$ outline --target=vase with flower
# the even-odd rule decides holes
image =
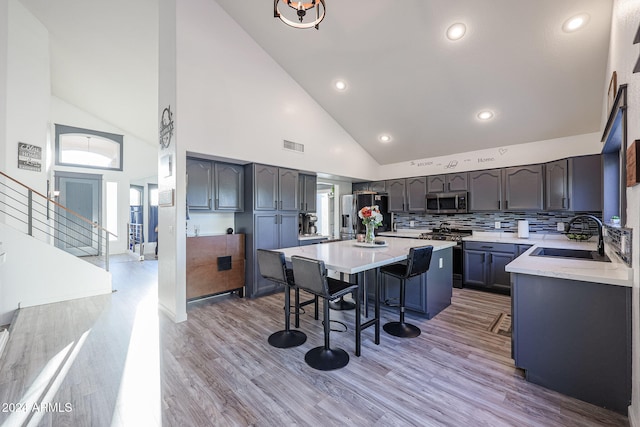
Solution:
[[[374,206],[366,206],[360,209],[358,213],[358,216],[362,221],[365,226],[365,243],[373,244],[375,239],[375,228],[376,228],[382,225],[383,216],[380,212],[378,204]]]

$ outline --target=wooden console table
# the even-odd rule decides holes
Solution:
[[[229,292],[237,290],[242,298],[245,284],[245,234],[223,234],[221,235],[187,237],[186,248],[186,296],[188,300]]]

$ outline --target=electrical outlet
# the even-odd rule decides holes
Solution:
[[[411,220],[410,223],[410,227],[415,227],[415,221]]]
[[[439,258],[439,268],[442,269],[443,267],[443,258]]]
[[[564,232],[565,230],[565,226],[563,222],[558,222],[557,225],[557,231]]]
[[[500,229],[501,227],[501,222],[499,221],[495,221],[495,229]]]

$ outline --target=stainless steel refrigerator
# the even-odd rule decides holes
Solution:
[[[376,232],[391,230],[391,215],[388,211],[388,196],[371,192],[357,192],[352,195],[343,195],[341,201],[341,225],[340,240],[354,239],[356,234],[365,233],[365,227],[358,215],[358,211],[365,206],[371,206],[378,205],[383,218],[382,225],[376,229]]]

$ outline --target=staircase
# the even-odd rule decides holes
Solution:
[[[0,325],[9,323],[18,308],[44,304],[109,293],[112,291],[109,269],[109,240],[114,234],[42,194],[0,171],[0,255],[5,260],[0,267]]]

